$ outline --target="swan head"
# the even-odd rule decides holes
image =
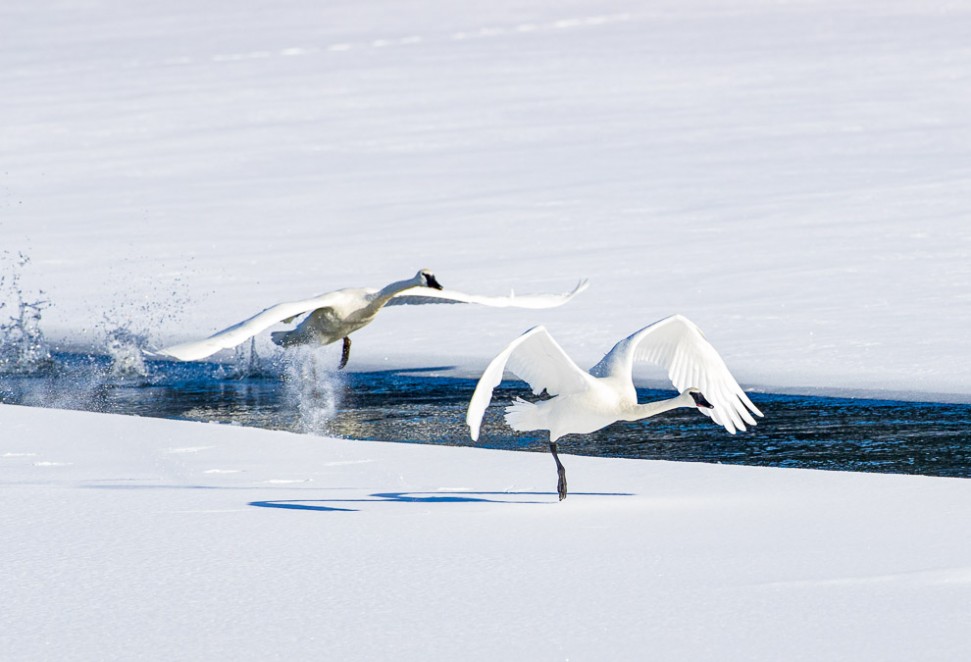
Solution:
[[[714,409],[714,406],[707,400],[699,389],[691,387],[693,388],[686,389],[684,393],[688,394],[694,402],[695,406],[706,409]]]
[[[419,283],[420,286],[428,287],[439,290],[444,290],[443,286],[438,282],[434,274],[428,269],[421,269],[416,275],[416,279]]]

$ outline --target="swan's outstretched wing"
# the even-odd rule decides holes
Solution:
[[[565,353],[542,325],[529,330],[516,339],[491,361],[480,378],[468,407],[466,420],[470,428],[471,439],[477,440],[483,415],[490,402],[494,388],[501,382],[506,367],[530,385],[534,394],[540,394],[544,389],[551,395],[580,391],[586,389],[591,376],[578,367]]]
[[[280,303],[270,307],[250,318],[216,333],[206,339],[169,346],[158,351],[159,354],[170,356],[183,361],[198,360],[209,356],[220,350],[234,347],[272,326],[317,309],[333,305],[340,296],[340,291],[320,295],[314,298],[301,301]]]
[[[498,296],[485,296],[469,294],[446,289],[440,290],[425,288],[420,289],[421,294],[414,294],[415,289],[409,290],[390,299],[386,305],[450,304],[465,303],[471,303],[494,307],[512,307],[538,309],[557,307],[566,303],[588,287],[588,281],[583,278],[571,292],[560,294],[546,294]]]
[[[590,373],[599,377],[610,375],[630,378],[634,360],[650,362],[664,368],[676,389],[681,392],[690,387],[698,388],[715,409],[699,409],[731,433],[745,429],[745,424],[755,425],[756,421],[749,412],[762,416],[758,408],[752,403],[731,374],[725,362],[696,325],[682,315],[673,315],[642,329],[617,344]]]

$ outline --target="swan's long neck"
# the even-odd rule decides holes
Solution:
[[[622,420],[631,421],[636,421],[651,417],[677,408],[686,407],[695,407],[696,405],[689,392],[685,392],[673,398],[644,404],[637,404],[624,416]]]
[[[410,279],[394,282],[386,286],[374,294],[370,304],[370,307],[379,308],[385,305],[392,297],[401,292],[421,285],[420,279],[417,277]]]

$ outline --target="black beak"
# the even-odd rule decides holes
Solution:
[[[426,280],[428,287],[430,287],[439,290],[444,290],[443,286],[439,283],[433,274],[426,274]]]
[[[690,394],[695,403],[699,408],[714,409],[714,406],[700,393],[692,391]]]

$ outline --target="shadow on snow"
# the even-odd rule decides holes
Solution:
[[[357,509],[316,504],[335,503],[447,503],[499,503],[544,505],[552,502],[545,501],[485,498],[491,496],[514,497],[518,496],[557,497],[556,492],[456,492],[452,493],[436,492],[389,492],[370,494],[371,498],[355,499],[305,499],[252,501],[247,505],[255,507],[294,510],[356,512]],[[629,493],[580,493],[571,493],[571,497],[592,496],[634,496]]]

